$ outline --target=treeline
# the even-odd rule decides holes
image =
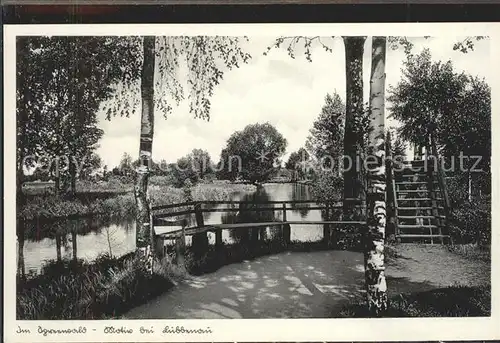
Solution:
[[[95,151],[104,132],[98,126],[97,114],[102,102],[111,98],[115,93],[115,85],[127,77],[123,72],[123,62],[116,58],[108,57],[127,53],[127,41],[110,37],[73,37],[56,36],[52,37],[19,37],[17,41],[17,81],[17,104],[16,108],[17,124],[17,187],[18,201],[22,201],[22,184],[25,180],[25,170],[35,169],[33,179],[50,179],[55,181],[55,194],[69,190],[73,195],[76,191],[76,178],[89,175],[93,169],[100,167],[100,160]]]

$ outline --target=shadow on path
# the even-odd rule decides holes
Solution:
[[[263,257],[251,261],[225,266],[211,274],[190,278],[167,293],[142,306],[135,308],[124,316],[128,319],[138,319],[143,318],[152,319],[175,318],[209,319],[240,318],[327,318],[335,307],[361,296],[364,279],[362,254],[345,251],[323,251],[308,253],[285,253]]]
[[[348,303],[362,300],[364,295],[364,277],[363,254],[347,251],[319,251],[317,252],[287,252],[270,256],[261,257],[251,261],[225,266],[213,273],[189,278],[170,291],[148,303],[134,309],[123,316],[128,319],[165,319],[170,318],[193,319],[254,318],[328,318],[334,316]],[[401,252],[402,258],[398,258],[388,264],[386,272],[390,296],[408,292],[420,292],[453,285],[462,284],[471,286],[489,281],[489,268],[487,264],[480,268],[447,251],[442,247],[403,246]]]

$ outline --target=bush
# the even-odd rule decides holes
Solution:
[[[333,172],[324,171],[320,171],[316,176],[315,180],[312,184],[312,193],[314,198],[320,202],[324,203],[333,201],[341,199],[343,188],[343,179],[339,177],[335,176]]]
[[[466,317],[491,316],[491,289],[486,286],[475,287],[453,286],[451,287],[416,293],[398,295],[389,299],[389,308],[384,317]],[[365,302],[361,302],[345,306],[340,312],[340,317],[349,318],[365,318],[370,316],[368,312]],[[338,313],[333,313],[333,317],[339,317]]]
[[[478,199],[474,199],[470,202],[465,202],[453,209],[450,229],[450,233],[455,242],[463,244],[475,243],[483,246],[491,244],[491,201],[490,197],[485,197]]]
[[[81,261],[71,261],[53,262],[43,268],[42,274],[28,281],[18,280],[17,295],[17,318],[21,320],[50,320],[73,319],[102,319],[119,315],[134,307],[151,299],[172,287],[174,280],[183,276],[185,272],[174,266],[166,259],[156,264],[153,276],[146,275],[134,256],[118,259],[103,255],[91,264]]]

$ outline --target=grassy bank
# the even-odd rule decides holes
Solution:
[[[416,293],[399,294],[389,300],[389,310],[384,317],[469,317],[490,316],[491,312],[491,290],[489,286],[468,287],[462,286],[451,287]],[[368,317],[366,303],[360,302],[345,307],[338,313],[331,314],[333,317],[358,318]]]
[[[146,275],[133,257],[119,259],[103,256],[91,264],[81,261],[52,263],[44,267],[42,274],[33,279],[26,281],[18,280],[17,289],[17,319],[24,320],[98,319],[102,319],[115,317],[138,305],[143,303],[168,290],[184,275],[185,271],[171,264],[166,260],[156,265],[153,277]]]
[[[188,246],[185,266],[179,267],[172,263],[174,256],[170,256],[156,264],[153,277],[147,277],[133,256],[117,259],[104,255],[92,263],[67,261],[50,263],[44,266],[40,275],[28,280],[17,280],[17,319],[22,320],[100,319],[115,318],[169,290],[178,282],[189,274],[196,275],[212,272],[225,265],[285,251],[312,251],[328,249],[322,242],[293,242],[286,248],[279,240],[261,242],[251,245],[233,244],[225,245],[218,251],[212,245],[202,257],[195,259]]]
[[[47,219],[100,214],[111,216],[118,216],[133,215],[135,210],[135,201],[131,184],[126,184],[116,181],[111,181],[107,183],[101,183],[92,188],[86,185],[77,187],[81,192],[74,198],[59,197],[51,194],[31,194],[27,198],[27,204],[17,212],[18,218],[25,220],[32,220],[38,218],[43,218]],[[256,187],[251,185],[216,182],[205,184],[201,183],[192,187],[191,194],[194,201],[215,200],[230,200],[232,195],[237,192],[253,191]],[[163,177],[152,177],[149,188],[151,200],[153,206],[177,203],[185,201],[184,190],[170,186]]]

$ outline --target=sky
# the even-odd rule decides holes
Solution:
[[[166,118],[160,113],[155,113],[155,127],[153,149],[153,160],[173,162],[197,148],[206,149],[214,161],[218,161],[220,153],[230,135],[250,124],[270,122],[289,142],[284,158],[304,145],[313,123],[320,113],[326,94],[336,92],[345,100],[345,61],[344,46],[341,38],[326,38],[321,40],[333,49],[332,53],[324,51],[321,47],[313,45],[312,62],[308,62],[303,54],[297,52],[295,60],[289,57],[285,49],[274,49],[265,57],[263,53],[276,37],[250,37],[244,48],[253,57],[248,63],[225,73],[223,81],[217,86],[211,101],[212,106],[209,120],[195,119],[189,111],[187,102],[182,103]],[[484,78],[489,82],[490,60],[490,48],[488,39],[476,42],[474,51],[465,54],[453,50],[453,44],[465,37],[447,38],[410,38],[414,44],[413,53],[419,53],[425,48],[429,48],[434,61],[452,61],[455,69]],[[99,112],[100,126],[105,132],[97,152],[109,170],[118,164],[125,151],[135,159],[139,155],[140,107],[135,114],[127,118],[116,117],[109,121],[105,120],[104,112]],[[401,78],[401,70],[405,55],[403,49],[393,50],[388,47],[386,59],[386,86],[395,86]],[[371,39],[366,39],[363,60],[364,100],[368,101],[371,60]],[[386,117],[390,115],[390,103],[386,103]],[[396,122],[388,119],[385,125],[396,126]]]

